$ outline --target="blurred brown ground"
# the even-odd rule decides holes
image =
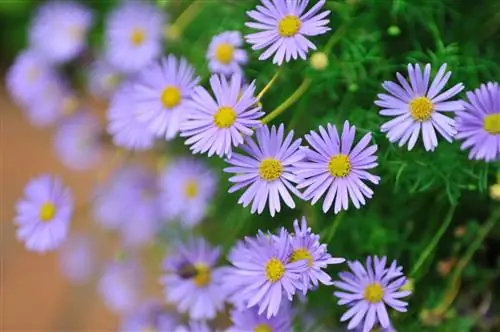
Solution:
[[[90,284],[82,286],[71,285],[60,272],[57,252],[42,255],[26,251],[21,243],[17,241],[13,222],[14,206],[22,194],[24,186],[29,179],[42,173],[49,173],[61,176],[66,185],[72,188],[76,207],[86,204],[97,177],[97,172],[104,167],[108,169],[114,153],[111,149],[105,153],[97,170],[81,172],[74,172],[64,167],[57,159],[52,147],[52,138],[53,130],[36,128],[29,125],[21,112],[8,97],[4,87],[0,87],[0,144],[1,148],[0,171],[0,223],[1,250],[0,331],[116,331],[120,319],[105,308],[96,291],[95,280]],[[84,216],[73,221],[71,231],[79,230],[96,232],[92,221]],[[112,251],[115,246],[108,236],[99,235],[103,248]],[[151,293],[161,296],[156,282],[150,282]],[[93,105],[102,116],[104,112],[104,104],[93,101]],[[101,257],[105,259],[111,256],[103,253]],[[157,276],[153,274],[152,280],[157,280]]]

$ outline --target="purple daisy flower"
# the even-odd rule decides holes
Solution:
[[[147,124],[139,121],[136,116],[136,108],[132,97],[133,89],[133,82],[129,81],[122,84],[111,100],[107,115],[108,121],[107,131],[113,138],[113,142],[116,146],[132,150],[146,150],[152,148],[155,142],[155,135],[150,132]]]
[[[489,82],[480,86],[480,88],[467,92],[468,102],[464,102],[465,110],[457,113],[456,122],[458,133],[456,138],[464,141],[461,146],[462,150],[470,148],[469,159],[483,159],[489,162],[500,159],[500,85],[495,82]]]
[[[213,37],[209,46],[206,56],[208,61],[209,68],[212,73],[218,73],[226,75],[243,72],[241,66],[247,63],[248,59],[246,51],[241,48],[243,43],[240,31],[227,31]]]
[[[166,273],[160,280],[165,288],[165,297],[167,302],[176,304],[178,311],[182,313],[188,312],[191,319],[211,319],[215,317],[217,312],[223,309],[225,298],[224,292],[222,292],[221,283],[222,269],[214,267],[220,255],[220,248],[213,248],[203,239],[199,238],[195,238],[190,240],[187,244],[178,244],[171,256],[167,257],[162,265]]]
[[[414,65],[408,64],[408,70],[410,85],[401,74],[397,72],[398,83],[387,81],[382,85],[389,94],[378,94],[378,100],[374,103],[383,108],[379,113],[384,116],[396,117],[381,126],[381,131],[386,134],[391,143],[399,142],[400,147],[408,143],[408,151],[414,148],[421,130],[425,149],[432,152],[438,145],[435,129],[450,143],[456,133],[454,120],[440,113],[443,112],[454,112],[463,110],[463,105],[461,101],[447,101],[464,89],[464,85],[460,83],[441,93],[451,75],[451,71],[445,72],[446,64],[442,65],[429,87],[431,72],[431,65],[427,64],[422,72],[418,64]]]
[[[96,268],[96,253],[93,241],[91,237],[81,234],[77,234],[70,236],[60,249],[59,260],[61,272],[72,282],[78,284],[83,284],[89,281]]]
[[[143,283],[143,272],[141,266],[138,261],[131,259],[120,261],[113,261],[109,263],[105,269],[103,274],[98,283],[98,291],[108,309],[115,313],[125,314],[130,313],[135,309],[139,300]]]
[[[238,308],[243,304],[248,308],[258,306],[258,316],[267,310],[266,318],[277,316],[284,294],[290,302],[297,289],[302,290],[306,287],[301,277],[308,267],[305,259],[290,263],[290,236],[283,228],[278,236],[270,234],[259,233],[256,238],[246,237],[243,243],[238,246],[238,250],[233,251],[228,258],[233,267],[225,269],[223,283],[230,296],[229,301],[234,302]]]
[[[211,332],[211,330],[208,325],[205,321],[199,321],[191,320],[188,325],[189,326],[185,326],[183,325],[177,326],[173,332]]]
[[[78,2],[57,0],[48,2],[39,7],[31,24],[29,34],[30,44],[33,49],[51,62],[60,63],[68,61],[77,56],[86,47],[86,37],[92,23],[92,14],[90,10]]]
[[[107,19],[106,26],[106,57],[110,64],[124,72],[131,73],[142,69],[160,55],[162,46],[162,37],[165,18],[161,10],[149,2],[143,1],[124,1],[122,5],[113,10]]]
[[[244,36],[246,41],[251,44],[253,50],[267,49],[260,55],[259,60],[266,60],[274,54],[273,63],[281,65],[284,59],[287,63],[292,58],[295,60],[298,56],[305,60],[309,49],[316,50],[316,46],[305,37],[324,34],[331,29],[328,26],[330,20],[326,18],[331,12],[327,10],[317,14],[327,1],[323,0],[318,1],[309,11],[304,12],[310,0],[287,1],[285,0],[262,0],[262,6],[257,6],[256,10],[247,11],[247,15],[257,22],[249,22],[245,23],[246,26],[262,31]]]
[[[289,302],[282,302],[278,315],[268,318],[263,315],[258,314],[257,308],[243,309],[244,310],[233,309],[231,312],[231,320],[233,325],[226,330],[226,332],[237,332],[260,331],[264,332],[268,331],[277,332],[288,332],[292,331],[292,316]]]
[[[129,314],[123,318],[121,330],[123,332],[136,332],[140,331],[145,332],[150,332],[154,331],[159,332],[168,332],[173,331],[177,324],[177,317],[167,312],[161,301],[155,299],[151,299],[142,303]]]
[[[353,144],[355,136],[355,126],[350,126],[346,120],[340,138],[336,127],[328,124],[326,130],[320,125],[319,134],[313,131],[304,136],[313,149],[305,149],[308,161],[297,163],[296,174],[299,180],[298,189],[307,188],[303,194],[304,200],[311,200],[313,205],[326,193],[322,208],[325,213],[329,210],[334,202],[334,212],[337,213],[341,210],[347,210],[350,199],[356,208],[360,208],[365,202],[365,198],[371,198],[374,192],[362,181],[365,180],[375,184],[379,183],[380,178],[366,171],[377,166],[375,153],[377,149],[377,145],[368,146],[372,138],[370,133],[366,134],[353,149]]]
[[[163,171],[160,178],[161,198],[164,215],[168,220],[178,219],[185,225],[190,227],[196,225],[205,217],[207,208],[215,193],[217,180],[215,173],[202,162],[198,160],[190,158],[181,158],[176,160]]]
[[[146,123],[150,131],[157,136],[163,136],[167,140],[173,139],[177,134],[181,125],[190,111],[190,105],[189,101],[195,87],[199,82],[199,77],[195,76],[194,68],[182,57],[179,61],[174,55],[170,55],[147,67],[139,73],[134,85],[134,90],[132,94],[136,103],[136,114],[139,121]]]
[[[300,226],[298,220],[294,220],[294,232],[290,240],[292,251],[290,261],[295,262],[301,260],[307,260],[308,270],[302,274],[303,282],[309,287],[304,289],[304,295],[308,289],[314,289],[321,283],[325,285],[332,285],[331,277],[325,272],[321,270],[331,264],[339,264],[344,262],[345,258],[333,258],[327,251],[326,244],[320,244],[318,235],[312,233],[311,228],[307,226],[307,222],[304,216],[302,218]]]
[[[91,64],[88,70],[88,76],[87,85],[89,90],[93,95],[97,97],[108,98],[112,97],[120,85],[120,83],[123,79],[123,75],[119,73],[117,69],[104,59],[98,59]]]
[[[62,181],[58,178],[47,175],[42,175],[30,181],[25,188],[25,197],[18,202],[16,206],[16,215],[13,222],[18,226],[17,237],[20,241],[24,242],[25,246],[28,250],[42,253],[58,248],[66,239],[73,210],[73,200],[71,192],[68,188],[63,185]]]
[[[102,128],[97,117],[93,114],[89,112],[80,112],[63,120],[55,135],[54,144],[57,155],[64,165],[75,170],[86,170],[95,166],[100,160],[102,152]]]
[[[234,184],[229,190],[229,194],[245,187],[249,187],[237,202],[246,207],[252,202],[251,213],[262,213],[268,201],[271,217],[281,210],[280,202],[281,198],[289,208],[295,208],[295,204],[289,192],[290,191],[295,195],[301,197],[300,192],[295,188],[296,178],[292,172],[295,164],[303,159],[305,155],[300,149],[301,139],[293,140],[293,130],[284,138],[284,127],[282,123],[278,128],[272,126],[271,130],[265,125],[256,130],[257,143],[250,137],[246,137],[245,144],[240,147],[250,155],[248,156],[236,153],[229,159],[225,161],[233,167],[224,168],[225,172],[238,174],[228,180]]]
[[[346,292],[335,292],[334,295],[339,298],[338,305],[349,305],[349,310],[341,317],[341,321],[350,320],[348,327],[349,330],[359,327],[363,327],[363,332],[370,332],[375,325],[379,323],[382,328],[389,328],[390,322],[386,306],[387,305],[400,312],[407,312],[407,303],[400,300],[403,297],[410,295],[411,291],[403,291],[399,289],[406,283],[406,278],[403,274],[402,269],[394,260],[389,268],[386,268],[387,257],[380,259],[376,256],[367,258],[365,267],[359,261],[347,262],[352,272],[341,272],[339,275],[341,281],[335,281],[333,285]]]
[[[185,144],[190,146],[190,150],[194,153],[203,153],[208,152],[208,156],[215,154],[221,157],[225,155],[230,158],[233,148],[243,143],[245,135],[252,135],[252,129],[260,125],[260,119],[264,113],[260,111],[261,107],[257,105],[257,100],[254,96],[255,90],[255,82],[252,82],[248,88],[242,91],[242,78],[240,74],[234,74],[229,81],[224,76],[214,75],[210,78],[210,84],[215,96],[215,100],[203,86],[195,88],[192,98],[193,111],[188,115],[188,119],[181,127],[181,137],[188,137]]]

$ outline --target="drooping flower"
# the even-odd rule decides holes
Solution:
[[[312,289],[316,287],[321,283],[325,285],[332,285],[331,278],[327,273],[322,270],[331,264],[339,264],[344,262],[345,258],[333,258],[327,251],[326,244],[321,244],[319,241],[319,235],[312,233],[311,228],[307,226],[307,221],[303,216],[300,225],[298,220],[294,220],[294,232],[291,236],[291,242],[292,252],[290,260],[292,262],[302,260],[306,260],[308,265],[308,270],[303,273],[302,276],[304,283],[309,287],[304,289],[304,295],[308,289]]]
[[[442,114],[441,112],[456,112],[464,109],[461,101],[448,101],[465,87],[460,83],[441,93],[451,75],[450,71],[446,72],[446,64],[442,65],[430,85],[431,65],[427,64],[422,72],[418,64],[414,65],[408,64],[409,83],[400,73],[396,73],[399,83],[387,81],[382,85],[389,94],[378,94],[378,100],[374,103],[383,108],[379,113],[384,116],[396,117],[381,126],[381,131],[386,133],[388,139],[393,143],[398,142],[400,147],[408,143],[408,151],[414,148],[421,131],[424,146],[427,151],[433,151],[438,145],[436,130],[450,143],[456,133],[454,120]]]
[[[107,308],[113,312],[121,314],[131,313],[136,307],[139,301],[143,282],[143,272],[140,264],[136,259],[129,258],[121,261],[111,261],[106,267],[103,274],[98,283],[98,291]]]
[[[102,128],[98,118],[90,112],[80,112],[64,119],[57,130],[54,140],[54,145],[56,153],[64,165],[72,169],[79,170],[84,170],[89,169],[95,166],[101,158],[102,148]]]
[[[28,250],[43,253],[58,248],[66,239],[73,211],[73,200],[71,192],[69,188],[65,187],[60,179],[49,175],[42,175],[32,180],[26,185],[24,198],[19,201],[16,206],[16,215],[13,222],[18,226],[17,233],[17,238],[22,241]]]
[[[139,121],[146,123],[150,131],[158,137],[164,136],[166,140],[170,140],[176,137],[182,124],[191,110],[190,101],[194,88],[199,82],[199,77],[195,76],[194,68],[182,57],[179,61],[174,55],[170,55],[147,67],[139,73],[134,85],[133,96],[136,106],[136,114]]]
[[[457,113],[456,120],[457,134],[456,138],[464,141],[461,146],[462,150],[470,148],[469,159],[482,159],[490,162],[500,159],[500,85],[495,82],[489,82],[472,91],[467,92],[468,101],[464,102],[465,110]]]
[[[336,127],[328,124],[326,130],[320,125],[319,134],[313,131],[304,136],[313,149],[305,149],[307,161],[297,163],[296,173],[299,181],[297,188],[307,188],[303,193],[303,198],[314,204],[326,193],[322,208],[325,213],[334,205],[334,212],[337,213],[341,210],[348,210],[349,198],[355,207],[359,208],[365,204],[365,198],[372,198],[373,192],[363,181],[367,181],[378,185],[380,178],[371,174],[367,171],[377,166],[377,157],[375,153],[377,149],[377,145],[368,146],[372,138],[370,132],[364,136],[353,149],[355,134],[355,126],[350,126],[346,120],[340,138]]]
[[[240,146],[249,156],[236,153],[226,161],[232,167],[224,168],[225,172],[237,174],[228,180],[234,184],[229,190],[229,194],[243,188],[248,187],[237,203],[246,207],[253,201],[251,212],[260,214],[268,203],[271,217],[281,210],[280,199],[284,201],[287,206],[294,208],[295,204],[289,192],[290,191],[295,195],[300,197],[300,192],[295,188],[296,178],[293,172],[295,164],[303,159],[305,155],[300,149],[301,139],[293,140],[293,130],[284,138],[284,127],[282,123],[277,130],[275,126],[270,129],[265,125],[256,130],[257,143],[250,137],[246,137],[245,144]]]
[[[161,10],[151,3],[144,1],[124,1],[121,5],[113,10],[107,19],[106,26],[106,58],[109,63],[118,69],[126,73],[132,73],[140,70],[149,64],[160,55],[162,46],[162,34],[165,18]]]
[[[213,75],[210,79],[210,84],[215,96],[215,100],[202,85],[194,90],[191,103],[193,110],[187,116],[187,121],[181,125],[181,137],[187,137],[185,144],[190,146],[190,150],[194,153],[208,153],[208,156],[217,155],[231,157],[232,147],[236,147],[244,142],[244,135],[251,135],[253,129],[260,125],[260,119],[264,113],[260,111],[261,107],[257,105],[257,100],[254,96],[255,88],[255,82],[251,83],[249,87],[242,91],[242,77],[238,74],[234,74],[229,81],[223,76]]]
[[[61,271],[70,281],[78,284],[82,284],[89,281],[96,268],[96,253],[93,241],[91,237],[81,234],[76,234],[70,236],[65,243],[61,246],[59,259]]]
[[[341,321],[350,320],[348,327],[349,330],[362,326],[363,332],[369,332],[377,324],[384,328],[390,328],[390,322],[386,306],[387,305],[400,312],[407,312],[407,303],[400,299],[407,296],[412,292],[400,289],[406,282],[406,278],[403,274],[402,269],[395,261],[386,269],[386,256],[381,259],[374,257],[368,257],[364,267],[359,261],[348,262],[351,272],[341,272],[339,275],[341,281],[335,281],[334,285],[342,291],[333,293],[339,298],[338,305],[349,305],[349,310],[341,317]]]
[[[217,178],[214,172],[202,162],[198,160],[190,158],[181,158],[175,160],[171,165],[167,166],[161,175],[160,181],[161,199],[164,215],[169,220],[178,219],[185,225],[190,227],[200,222],[205,216],[208,205],[212,199],[216,189]]]
[[[29,34],[30,44],[33,49],[48,60],[55,63],[60,63],[68,61],[74,58],[85,48],[87,33],[91,26],[93,19],[91,11],[80,3],[73,1],[68,1],[54,0],[46,3],[39,7],[30,26]]]
[[[147,124],[138,120],[136,114],[136,109],[133,97],[133,81],[128,81],[123,83],[113,96],[107,114],[108,121],[107,131],[113,138],[113,142],[116,146],[132,150],[146,150],[153,147],[155,140],[155,135],[149,129]]]
[[[245,36],[246,41],[251,44],[253,50],[266,50],[260,55],[259,60],[264,60],[270,58],[274,53],[273,63],[281,65],[284,60],[287,62],[298,57],[305,60],[309,49],[316,50],[316,46],[305,37],[320,35],[325,33],[331,29],[328,26],[330,20],[326,17],[330,14],[329,10],[318,13],[325,3],[325,0],[319,0],[309,11],[304,12],[310,0],[289,1],[283,0],[262,0],[262,6],[257,6],[256,10],[247,11],[248,16],[257,22],[248,22],[244,25],[261,31],[254,33]]]
[[[173,331],[177,324],[177,317],[165,310],[165,307],[160,300],[154,299],[150,299],[143,302],[131,312],[123,318],[121,329],[122,332],[150,332],[154,331],[161,332],[166,332]]]
[[[109,98],[113,96],[115,92],[119,87],[124,75],[123,75],[113,66],[106,60],[101,58],[92,63],[88,69],[87,85],[89,90],[94,96],[104,98]]]
[[[178,244],[175,249],[165,260],[163,264],[165,275],[160,279],[165,288],[165,297],[167,302],[175,304],[179,312],[184,313],[188,313],[191,319],[197,320],[202,319],[211,319],[215,317],[217,312],[223,309],[225,297],[221,283],[222,269],[215,266],[220,254],[220,249],[211,247],[204,239],[199,238],[195,238],[184,244]]]
[[[297,289],[302,290],[308,286],[303,283],[301,276],[308,268],[305,260],[290,262],[291,249],[290,244],[290,236],[283,228],[279,235],[259,233],[255,238],[246,237],[243,242],[239,244],[236,250],[232,251],[228,258],[233,266],[225,270],[223,278],[223,284],[229,296],[229,301],[234,303],[238,307],[245,306],[249,308],[257,306],[259,315],[266,311],[266,318],[277,316],[282,299],[286,296],[290,302]]]
[[[287,332],[292,331],[292,316],[289,302],[282,302],[281,307],[277,315],[269,318],[263,315],[259,315],[257,308],[243,309],[244,310],[233,309],[231,312],[231,320],[233,325],[226,330],[226,332],[246,332],[250,331],[265,332],[269,331],[274,332]]]
[[[206,57],[207,57],[209,68],[212,73],[217,73],[227,75],[229,75],[242,72],[241,66],[245,64],[248,59],[246,51],[241,48],[243,43],[240,31],[227,31],[213,37],[208,49]]]

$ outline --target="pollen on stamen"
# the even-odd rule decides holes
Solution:
[[[217,47],[215,51],[215,56],[218,61],[223,64],[228,64],[233,60],[234,52],[234,47],[231,45],[227,43],[220,43]]]
[[[413,119],[421,122],[426,121],[430,119],[433,111],[433,106],[432,102],[429,98],[425,97],[416,97],[410,101],[409,105],[410,109],[410,113]]]
[[[335,177],[345,177],[349,175],[352,169],[352,166],[350,160],[348,156],[343,154],[339,154],[332,157],[331,158],[328,164],[328,169],[331,175]]]
[[[303,248],[299,248],[294,250],[290,259],[290,262],[296,262],[302,260],[307,260],[308,266],[310,268],[312,267],[313,261],[312,255],[310,253],[307,249]]]
[[[197,196],[198,192],[198,186],[197,182],[193,180],[190,180],[186,182],[184,189],[185,196],[188,198],[193,198]]]
[[[261,178],[262,179],[266,181],[273,181],[277,179],[282,175],[283,171],[283,167],[280,161],[276,159],[272,158],[267,158],[263,160],[262,161],[259,167],[259,174]]]
[[[44,222],[47,222],[53,219],[56,213],[56,209],[54,204],[51,202],[45,202],[40,208],[40,220]]]
[[[196,275],[195,276],[193,280],[196,286],[200,288],[207,286],[210,283],[211,279],[211,271],[209,266],[205,264],[195,264]]]
[[[273,257],[266,264],[265,269],[265,273],[268,280],[272,282],[276,282],[280,280],[284,275],[285,271],[285,268],[282,262],[278,259]]]
[[[483,127],[485,131],[492,135],[499,135],[500,133],[500,113],[494,113],[496,114],[491,114],[487,115],[484,119]]]
[[[177,87],[173,86],[167,86],[163,91],[161,95],[161,100],[162,104],[165,108],[169,109],[173,108],[179,104],[181,100],[181,93],[179,89]]]
[[[384,296],[384,290],[382,286],[378,283],[371,283],[366,286],[366,287],[363,294],[365,300],[373,304],[381,302]]]
[[[269,325],[265,323],[262,323],[254,327],[254,329],[253,332],[273,332],[273,330]]]
[[[144,30],[140,28],[134,28],[130,36],[130,42],[131,42],[133,46],[140,46],[144,41],[146,36]]]
[[[232,107],[222,106],[224,107],[220,107],[218,111],[214,114],[214,123],[217,127],[222,128],[228,128],[232,126],[236,120],[236,113]]]
[[[280,36],[285,37],[292,37],[296,35],[299,31],[302,23],[298,17],[294,15],[287,15],[279,21],[278,28],[278,29]]]

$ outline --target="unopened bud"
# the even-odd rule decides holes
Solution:
[[[328,57],[326,53],[322,52],[314,52],[310,58],[310,63],[312,68],[316,70],[323,70],[327,68],[328,64]]]

